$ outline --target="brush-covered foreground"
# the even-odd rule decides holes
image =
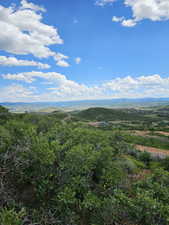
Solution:
[[[161,114],[152,112],[145,112],[141,114],[135,110],[131,111],[132,115],[128,112],[126,117],[127,123],[124,123],[125,112],[121,111],[121,114],[100,109],[94,110],[94,116],[90,111],[70,114],[61,112],[57,112],[50,114],[11,114],[4,108],[0,106],[0,225],[121,225],[169,225],[169,158],[165,157],[160,158],[146,152],[140,152],[135,149],[135,144],[143,144],[150,146],[160,147],[169,151],[168,138],[169,137],[157,132],[167,132],[167,115],[161,109]],[[142,130],[147,129],[149,134],[141,135],[136,130]],[[96,118],[100,111],[105,117],[100,125],[101,119]],[[161,125],[158,120],[159,116],[164,119]],[[123,117],[122,122],[116,121]],[[130,133],[133,127],[135,133]],[[93,122],[94,118],[99,124]]]

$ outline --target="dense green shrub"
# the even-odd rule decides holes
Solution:
[[[16,213],[18,212],[14,211],[14,209],[9,210],[5,208],[1,210],[0,211],[0,224],[3,225],[22,225],[23,223],[23,218],[25,215],[25,211],[23,208],[20,212]]]
[[[169,173],[168,158],[154,162],[150,154],[137,152],[132,145],[127,144],[128,138],[118,131],[106,130],[90,127],[81,122],[68,120],[64,120],[67,115],[62,115],[57,113],[41,115],[28,113],[12,115],[9,119],[4,121],[0,126],[0,196],[4,196],[0,198],[0,225],[23,225],[26,217],[28,225],[34,224],[47,225],[119,225],[129,224],[140,225],[165,225],[169,224]],[[149,174],[144,174],[147,170]]]

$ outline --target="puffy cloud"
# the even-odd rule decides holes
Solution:
[[[21,3],[21,9],[31,9],[35,11],[40,11],[45,12],[46,11],[45,8],[34,4],[26,1],[27,0],[22,0]]]
[[[44,11],[43,8],[32,3],[29,3],[25,0],[21,0],[21,7],[17,8],[13,6],[6,8],[0,5],[0,50],[3,50],[7,52],[20,55],[24,55],[31,54],[38,58],[42,58],[53,57],[58,63],[57,57],[57,53],[49,49],[49,45],[59,44],[63,44],[63,40],[60,37],[57,29],[42,22],[43,16],[37,11]]]
[[[33,72],[25,72],[16,74],[12,74],[8,73],[10,74],[0,75],[5,79],[12,80],[23,81],[27,83],[31,83],[35,81],[37,77],[38,78],[41,78],[46,80],[57,81],[57,82],[61,81],[66,80],[66,77],[63,75],[59,73],[54,72],[50,72],[46,73],[35,71],[31,71]]]
[[[137,79],[133,78],[129,76],[122,78],[117,78],[110,81],[104,83],[103,85],[105,89],[111,91],[109,90],[116,92],[121,92],[125,90],[126,92],[126,90],[135,89],[138,87],[138,83]]]
[[[113,16],[112,21],[115,22],[122,22],[124,19],[124,17],[119,17]]]
[[[122,22],[120,23],[124,26],[130,27],[134,27],[139,21],[146,19],[148,19],[152,21],[159,21],[168,20],[169,18],[169,1],[167,0],[124,0],[124,4],[128,7],[131,7],[132,13],[132,18],[128,19],[123,19],[122,21],[114,20],[112,21],[117,22]]]
[[[104,87],[106,87],[113,91],[130,90],[136,90],[141,88],[142,90],[148,88],[169,88],[169,77],[163,78],[160,75],[156,74],[155,75],[143,76],[137,77],[133,77],[129,76],[122,78],[117,78],[104,84]]]
[[[69,63],[64,60],[59,60],[57,63],[58,66],[65,67],[69,67],[70,66]]]
[[[32,101],[37,100],[35,92],[36,92],[36,88],[32,87],[29,87],[27,88],[21,85],[17,84],[11,84],[11,85],[4,87],[0,88],[0,102],[15,102]]]
[[[111,81],[104,83],[103,85],[108,94],[112,94],[113,92],[114,97],[131,98],[135,98],[154,97],[169,97],[169,77],[163,78],[160,75],[157,74],[153,75],[136,77],[136,78],[130,76],[122,78],[117,78]]]
[[[66,56],[60,53],[57,53],[54,58],[55,58],[56,62],[57,60],[57,65],[63,67],[69,67],[70,66],[68,62],[65,61],[65,59],[68,59],[68,56]]]
[[[116,78],[98,85],[93,86],[89,86],[70,80],[64,75],[59,73],[53,72],[44,73],[42,72],[31,72],[14,74],[10,74],[2,75],[3,78],[6,79],[18,81],[23,81],[27,83],[32,83],[38,79],[42,79],[47,81],[47,85],[39,94],[35,89],[35,93],[31,93],[34,91],[32,89],[28,89],[28,94],[33,96],[33,101],[52,101],[73,100],[96,99],[124,98],[132,98],[155,97],[169,97],[169,77],[164,78],[157,74],[153,75],[145,76],[133,77],[129,76],[120,78]],[[6,99],[0,89],[0,99]],[[13,99],[14,97],[17,95],[13,95]],[[17,90],[13,88],[12,90]]]
[[[0,56],[0,66],[33,66],[37,67],[41,69],[47,69],[51,67],[47,64],[45,64],[31,60],[32,61],[26,60],[20,60],[15,57],[12,57]]]
[[[48,87],[41,93],[37,94],[37,92],[35,92],[35,96],[31,96],[30,100],[31,102],[31,98],[35,101],[54,101],[69,100],[84,99],[97,98],[97,96],[102,96],[102,89],[99,87],[95,86],[89,87],[83,84],[78,83],[74,81],[67,79],[64,75],[54,72],[49,73],[37,72],[26,72],[28,73],[8,74],[1,76],[5,79],[13,80],[18,81],[23,81],[27,83],[33,83],[38,78],[40,78],[49,81],[48,85],[49,84],[53,86]],[[4,98],[4,94],[0,95],[0,99],[5,99],[5,102],[6,101],[9,91],[8,89]],[[18,101],[18,97],[17,93],[13,94],[13,101]],[[17,87],[16,89],[12,88],[12,90],[17,90]],[[29,98],[25,96],[26,100]],[[10,96],[10,100],[11,100],[12,96]],[[27,92],[32,95],[32,91],[31,93]]]
[[[81,60],[80,56],[79,58],[78,56],[76,59],[75,57],[75,62],[76,64],[80,64]]]
[[[107,4],[110,4],[116,1],[117,0],[97,0],[96,3],[96,5],[101,6],[103,6]]]
[[[125,5],[131,7],[133,12],[133,16],[135,21],[139,21],[145,19],[149,19],[153,21],[169,20],[169,1],[167,0],[143,0],[145,1],[139,0],[125,0]]]
[[[126,20],[124,19],[121,24],[126,27],[134,27],[136,25],[136,21],[131,19]]]
[[[33,83],[38,78],[44,79],[45,80],[50,81],[50,85],[52,82],[53,86],[52,87],[48,87],[47,92],[38,98],[42,99],[46,99],[48,95],[49,96],[58,97],[62,99],[66,99],[65,98],[69,99],[90,98],[90,96],[95,97],[93,96],[99,95],[100,97],[102,90],[100,87],[94,86],[96,87],[89,87],[83,84],[80,84],[74,81],[68,79],[63,75],[59,73],[53,72],[46,73],[34,71],[33,72],[29,72],[14,74],[9,74],[3,75],[1,76],[5,79],[19,81],[23,81],[27,83]]]
[[[161,88],[161,87],[165,88],[167,87],[168,89],[169,85],[169,77],[165,78],[162,78],[160,75],[156,74],[155,75],[147,76],[142,76],[137,79],[140,85],[147,87],[147,86],[150,87],[152,86]]]

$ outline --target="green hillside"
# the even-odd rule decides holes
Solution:
[[[126,127],[121,123],[121,129],[124,128],[125,132],[120,131],[112,126],[105,129],[90,126],[86,120],[106,120],[129,119],[131,124],[133,118],[135,126],[141,126],[134,121],[145,116],[141,114],[136,110],[115,110],[100,108],[96,108],[70,114],[58,111],[51,113],[31,113],[13,114],[1,107],[2,115],[0,112],[0,225],[167,225],[169,220],[169,158],[156,156],[147,152],[141,152],[135,149],[135,144],[144,144],[144,141],[148,146],[163,147],[168,152],[167,137],[162,136],[150,138],[149,136],[140,138],[131,134],[130,129],[126,134]],[[149,123],[146,120],[147,125],[144,127],[149,127]],[[163,140],[163,144],[160,144],[160,140]]]
[[[89,108],[89,109],[81,111],[75,115],[82,120],[88,120],[101,121],[126,120],[138,120],[143,119],[146,113],[142,110],[130,109],[117,109],[99,108]]]

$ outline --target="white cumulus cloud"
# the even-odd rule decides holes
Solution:
[[[126,98],[162,97],[169,97],[169,77],[162,77],[157,74],[144,76],[134,77],[130,76],[122,77],[115,78],[109,81],[101,83],[97,85],[88,85],[74,81],[69,79],[64,75],[59,73],[53,72],[46,72],[48,73],[33,71],[29,72],[14,74],[6,74],[2,75],[2,78],[19,82],[21,81],[27,83],[27,85],[34,83],[39,79],[45,80],[47,86],[43,87],[39,94],[35,88],[35,90],[31,88],[25,90],[24,93],[27,93],[27,97],[25,97],[26,101],[31,95],[30,102],[31,98],[35,101],[52,101],[73,100],[96,99]],[[15,85],[12,89],[12,97],[10,94],[9,99],[13,98],[16,102],[19,97],[18,91],[24,89],[17,89]],[[0,88],[0,99],[7,101],[7,94],[4,93],[5,89]],[[9,86],[6,93],[11,93]],[[14,94],[15,90],[17,95]]]
[[[25,87],[19,84],[12,84],[5,87],[0,88],[0,102],[22,102],[27,101],[25,102],[35,101],[33,100],[37,101],[39,99],[36,96],[35,92],[36,88],[32,87]]]
[[[65,60],[69,58],[69,57],[64,55],[60,53],[57,53],[54,57],[57,62],[57,65],[63,67],[69,67],[70,66],[68,62]]]
[[[95,4],[99,6],[103,6],[107,4],[110,4],[116,1],[117,0],[97,0]]]
[[[4,79],[12,80],[23,81],[27,83],[31,83],[35,81],[38,78],[40,78],[53,81],[57,81],[57,82],[62,80],[66,80],[65,76],[61,74],[56,72],[51,72],[45,73],[43,72],[34,71],[30,72],[26,72],[14,74],[9,74],[11,73],[7,74],[1,75]]]
[[[51,56],[58,62],[57,57],[57,53],[53,51],[49,48],[50,45],[59,44],[63,44],[63,41],[59,35],[57,28],[46,24],[42,22],[44,16],[38,11],[46,11],[41,7],[32,3],[27,2],[26,0],[21,0],[21,7],[17,8],[16,6],[12,6],[8,8],[4,7],[0,4],[0,50],[1,50],[18,55],[24,55],[31,54],[39,58],[47,58]]]
[[[124,17],[121,17],[113,16],[112,21],[115,22],[122,22],[124,19]]]
[[[46,11],[44,7],[36,5],[33,3],[27,2],[27,0],[21,0],[21,9],[31,9],[35,11],[40,11],[45,12]]]
[[[45,64],[31,60],[32,61],[28,60],[20,60],[15,57],[12,57],[0,56],[0,66],[32,66],[37,67],[41,69],[47,69],[51,67],[47,64]]]
[[[133,27],[137,24],[135,20],[131,19],[127,19],[127,20],[124,19],[121,24],[126,27]]]
[[[144,19],[148,19],[152,21],[162,21],[169,20],[169,0],[124,0],[124,5],[131,8],[132,12],[132,18],[125,18],[122,20],[118,20],[118,17],[113,20],[113,22],[121,22],[122,25],[128,27],[132,27],[136,26],[138,22],[144,20]]]
[[[75,62],[76,64],[80,64],[81,60],[80,56],[79,58],[78,56],[76,59],[75,57]]]

